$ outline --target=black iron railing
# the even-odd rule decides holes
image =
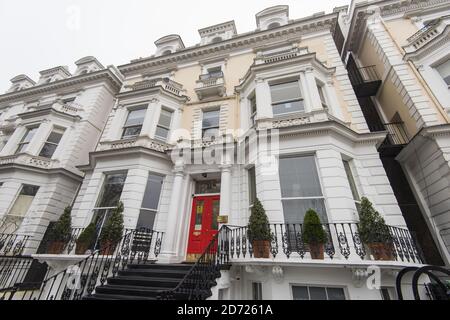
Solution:
[[[371,82],[380,81],[380,78],[376,70],[376,65],[371,65],[373,66],[369,66],[357,68],[349,68],[348,71],[349,77],[353,86],[357,86],[363,84]]]
[[[49,277],[41,283],[38,290],[34,289],[27,289],[21,290],[26,284],[14,287],[0,293],[0,300],[11,300],[15,299],[30,300],[78,300],[82,298],[93,294],[97,286],[102,285],[106,283],[107,278],[116,276],[119,271],[125,269],[128,264],[136,263],[140,264],[147,263],[153,263],[160,252],[162,244],[164,233],[146,229],[140,229],[136,230],[128,230],[118,243],[94,252],[90,256],[60,272]]]
[[[64,247],[62,250],[63,253],[67,253],[68,254],[72,253],[76,245],[78,238],[85,228],[72,228],[70,238],[65,242]],[[49,233],[46,233],[41,241],[41,242],[37,251],[38,254],[41,254],[48,253],[50,245],[51,245],[52,241],[51,237]],[[94,249],[92,248],[87,248],[90,249]],[[51,228],[51,226],[48,227]]]
[[[215,235],[199,259],[187,274],[175,288],[171,290],[161,292],[157,299],[166,300],[203,300],[210,296],[211,294],[210,290],[215,284],[216,279],[220,277],[220,271],[221,269],[229,266],[229,257],[230,229],[226,226],[222,226],[217,235]]]
[[[355,258],[363,260],[372,260],[371,253],[366,243],[363,243],[359,235],[358,224],[354,223],[330,223],[322,225],[327,235],[327,240],[324,244],[324,252],[326,256],[331,259],[337,258],[338,255],[346,260]],[[303,230],[303,224],[270,224],[272,239],[270,246],[270,254],[273,259],[282,256],[288,259],[310,259],[308,244],[304,242],[302,238]],[[396,227],[388,227],[392,241],[389,243],[393,260],[414,263],[421,263],[422,261],[418,248],[408,230]],[[229,256],[232,262],[249,258],[253,258],[253,248],[252,244],[249,240],[247,227],[230,227],[228,234],[228,240]]]
[[[28,273],[33,262],[33,258],[28,256],[5,256],[0,258],[0,290],[4,290],[15,286],[22,283],[26,277]]]
[[[371,132],[388,131],[387,141],[384,142],[393,145],[404,145],[408,144],[410,140],[405,127],[404,122],[390,122],[392,123],[376,124],[370,124],[370,128]]]
[[[6,234],[0,233],[0,256],[14,256],[21,255],[26,246],[30,236],[26,235],[10,234]]]

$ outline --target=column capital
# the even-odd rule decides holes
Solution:
[[[220,168],[222,172],[231,171],[231,170],[233,166],[232,164],[222,164],[218,166],[219,168],[219,170]]]

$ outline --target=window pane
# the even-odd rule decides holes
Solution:
[[[162,109],[161,112],[159,121],[159,125],[163,126],[167,128],[170,128],[171,123],[172,119],[172,112]]]
[[[290,197],[309,197],[322,196],[322,193],[319,180],[314,156],[305,156],[301,157],[289,157],[280,159],[280,179],[282,196],[283,198]]]
[[[346,173],[351,189],[354,200],[359,201],[360,199],[353,176],[350,166],[349,162],[344,160],[343,162]]]
[[[295,82],[283,83],[284,84],[271,85],[270,87],[272,99],[272,103],[283,102],[281,101],[297,100],[301,98],[301,93],[300,86],[298,81],[293,81]]]
[[[118,202],[120,199],[126,177],[126,173],[122,173],[116,174],[107,175],[105,179],[105,183],[103,188],[103,192],[99,202],[98,208],[102,208],[113,207],[117,206]]]
[[[345,294],[343,288],[327,288],[328,300],[345,300]]]
[[[166,141],[168,137],[169,133],[169,130],[165,128],[157,126],[159,127],[156,128],[155,137],[160,139]]]
[[[25,135],[23,139],[22,138],[22,142],[27,143],[29,143],[32,139],[36,132],[38,128],[31,128],[33,129],[28,129],[28,130]]]
[[[309,296],[307,287],[301,286],[294,286],[292,287],[293,295],[293,299],[296,300],[309,300]]]
[[[256,182],[255,171],[255,167],[251,167],[253,168],[248,169],[248,173],[249,193],[249,204],[252,205],[254,204],[257,197],[256,188]]]
[[[24,144],[20,144],[16,152],[16,154],[20,153],[25,151],[28,145],[28,143],[22,143]]]
[[[262,300],[262,285],[263,284],[254,282],[253,284],[252,282],[252,295],[253,300],[258,300],[256,301]]]
[[[202,135],[203,138],[214,138],[219,137],[220,133],[220,130],[217,128],[213,128],[215,129],[209,129],[203,130]]]
[[[203,112],[203,128],[219,127],[219,121],[220,113],[221,112],[218,110],[213,111]]]
[[[220,193],[221,185],[220,180],[208,180],[206,181],[198,181],[196,182],[195,191],[196,194],[209,194]]]
[[[137,110],[133,110],[129,112],[128,118],[125,125],[126,127],[129,126],[141,125],[143,124],[146,112],[146,109],[139,109]]]
[[[291,224],[296,223],[303,223],[306,211],[310,209],[314,209],[318,214],[322,223],[327,223],[328,221],[325,207],[324,203],[324,199],[297,199],[295,200],[282,200],[284,217],[286,222]]]
[[[62,133],[53,131],[49,136],[47,140],[47,142],[50,142],[55,144],[59,144],[60,141],[63,135]]]
[[[274,115],[278,115],[287,113],[300,112],[304,112],[304,102],[302,101],[295,101],[293,102],[285,103],[273,105],[273,113]]]
[[[387,288],[381,288],[381,293],[383,301],[384,300],[391,300],[391,298],[389,292]]]
[[[40,157],[51,158],[53,155],[57,147],[57,145],[53,144],[45,143],[39,155]]]
[[[158,208],[161,192],[163,180],[164,178],[161,176],[153,175],[149,175],[148,179],[147,180],[147,184],[144,195],[143,201],[141,207],[146,209],[150,209],[157,210]]]
[[[212,205],[212,217],[211,230],[218,230],[218,222],[217,220],[219,216],[220,206],[220,201],[218,200],[213,200]]]
[[[137,224],[137,228],[153,229],[154,225],[155,218],[156,216],[156,212],[142,209],[141,208],[139,218]]]
[[[197,201],[196,208],[195,227],[195,231],[201,231],[202,229],[203,216],[204,206],[204,201]]]
[[[311,300],[327,300],[326,292],[325,288],[319,287],[309,287],[310,297]]]
[[[37,193],[39,189],[39,186],[27,185],[23,185],[20,195],[22,195],[35,196]]]
[[[124,138],[134,137],[139,135],[141,131],[142,127],[143,126],[138,126],[134,127],[129,127],[124,130],[123,137]]]

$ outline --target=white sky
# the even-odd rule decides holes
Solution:
[[[139,0],[0,0],[0,39],[1,43],[0,58],[0,95],[9,88],[11,77],[24,73],[37,82],[39,75],[38,71],[61,65],[67,65],[72,73],[75,68],[74,62],[84,56],[93,55],[105,66],[112,64],[118,66],[136,58],[149,56],[155,52],[154,41],[168,34],[179,34],[187,47],[199,42],[198,29],[230,20],[235,20],[238,34],[256,29],[255,14],[268,7],[281,4],[290,5],[290,19],[298,19],[320,11],[331,12],[334,7],[349,4],[350,0],[218,0],[163,0],[159,1]]]

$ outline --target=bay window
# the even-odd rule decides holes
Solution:
[[[27,148],[31,141],[37,131],[38,127],[33,127],[35,128],[28,128],[20,143],[19,142],[18,147],[15,153],[16,154],[18,154],[24,152]]]
[[[280,158],[279,163],[280,167],[279,171],[283,210],[286,223],[292,224],[297,223],[302,223],[304,219],[305,214],[308,209],[314,209],[318,214],[323,224],[328,222],[323,195],[315,162],[315,158],[312,154],[308,156],[292,156]]]
[[[273,115],[275,116],[297,112],[304,112],[304,102],[303,100],[299,81],[292,81],[283,83],[270,85],[270,88],[272,100]]]
[[[160,117],[158,123],[155,134],[155,138],[162,141],[166,142],[169,136],[171,123],[172,123],[172,118],[173,112],[170,111],[165,109],[161,109]]]
[[[126,121],[124,127],[123,125],[123,130],[122,139],[131,138],[139,136],[141,132],[143,124],[147,109],[147,107],[143,106],[138,108],[132,109],[130,110]]]
[[[48,158],[52,158],[53,155],[57,148],[59,143],[61,140],[64,133],[64,130],[58,129],[56,129],[52,131],[40,152],[39,156],[42,157]]]
[[[137,228],[153,229],[154,223],[158,208],[159,204],[163,181],[164,177],[157,175],[149,174],[143,200],[142,203],[139,218],[137,224]]]

